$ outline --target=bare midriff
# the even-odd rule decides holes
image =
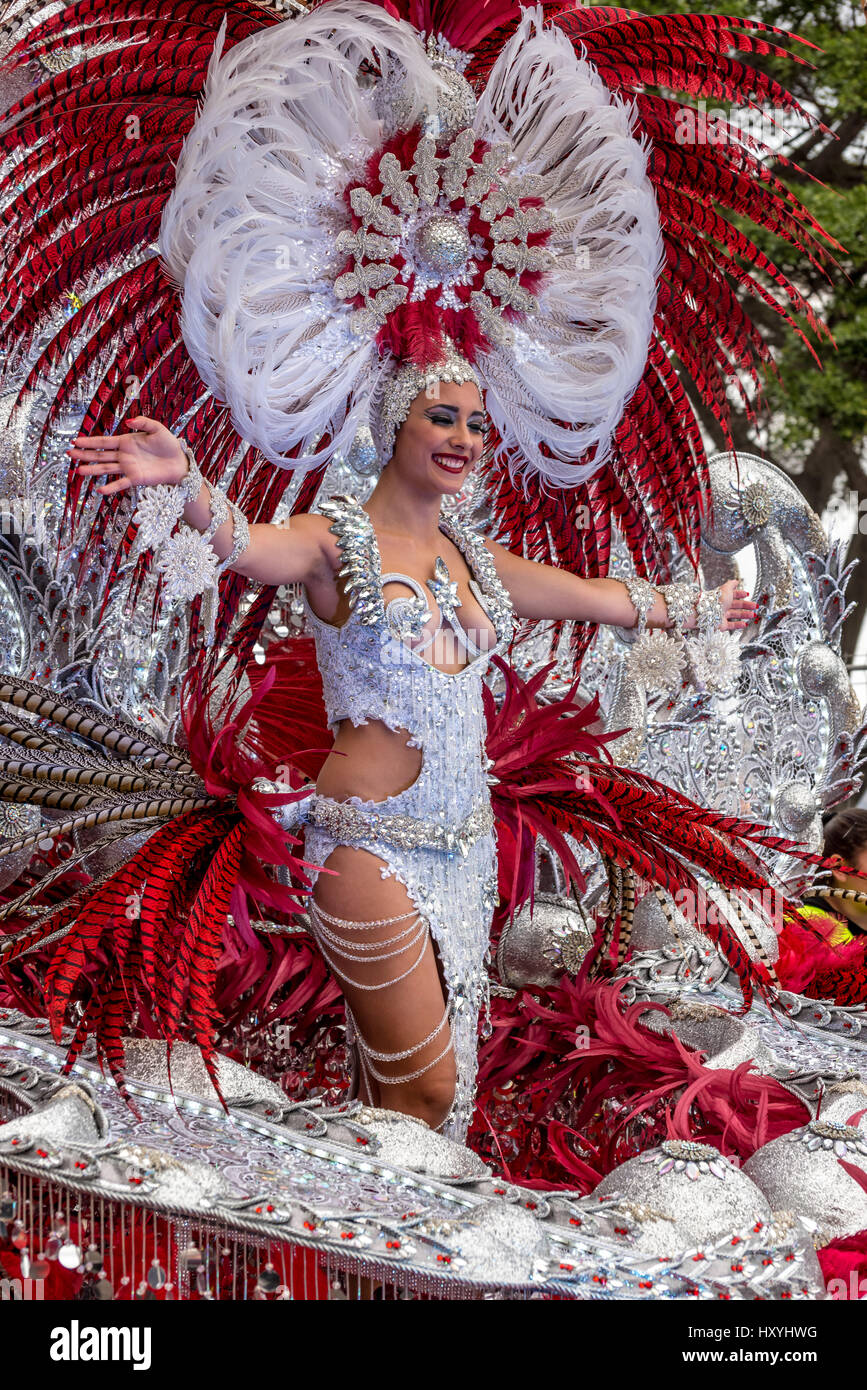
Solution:
[[[356,796],[365,801],[378,802],[408,789],[418,778],[423,762],[422,750],[408,744],[412,734],[402,729],[392,729],[376,718],[357,726],[347,718],[338,724],[333,747],[319,774],[316,791],[335,800]],[[470,574],[462,557],[451,546],[451,564],[459,581],[462,610],[467,616],[467,630],[476,645],[487,649],[496,645],[496,634],[486,615],[466,585]],[[465,652],[437,651],[440,660],[430,662],[446,676],[458,675],[468,664]],[[336,614],[319,620],[339,628],[350,614],[346,596],[341,593]],[[385,602],[407,591],[401,583],[387,583],[383,592]],[[433,615],[431,630],[439,629],[440,619],[436,604],[431,603]]]
[[[410,787],[417,778],[422,767],[422,753],[419,748],[408,746],[409,734],[405,731],[392,730],[381,721],[373,720],[357,727],[348,719],[338,725],[334,745],[319,774],[316,791],[338,801],[350,796],[357,796],[364,800],[381,801]]]

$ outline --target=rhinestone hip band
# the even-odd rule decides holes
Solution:
[[[340,841],[386,842],[404,849],[430,848],[449,853],[457,851],[465,856],[470,846],[493,830],[494,820],[490,804],[483,802],[478,804],[466,819],[454,829],[448,828],[404,814],[381,814],[316,794],[312,799],[307,818],[311,824],[323,829]]]

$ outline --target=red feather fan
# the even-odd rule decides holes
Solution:
[[[70,1004],[76,999],[82,1009],[65,1065],[70,1069],[89,1035],[94,1035],[99,1053],[124,1092],[122,1034],[131,1031],[135,1016],[143,1016],[166,1041],[188,1036],[198,1044],[216,1088],[214,1033],[219,1021],[215,995],[230,911],[236,933],[248,943],[253,941],[248,902],[282,921],[302,910],[307,865],[291,848],[299,843],[278,826],[270,811],[299,797],[291,788],[269,794],[256,790],[257,778],[274,779],[277,768],[243,735],[274,686],[276,672],[271,668],[245,703],[224,701],[214,714],[203,696],[200,671],[192,671],[185,686],[184,723],[191,762],[211,799],[200,808],[167,821],[120,867],[103,879],[77,886],[69,900],[42,916],[38,924],[7,936],[0,947],[7,980],[9,963],[58,931],[45,978],[44,996],[54,1038],[59,1039]],[[282,866],[294,886],[286,887],[267,872],[265,865]],[[282,750],[288,764],[292,750]]]

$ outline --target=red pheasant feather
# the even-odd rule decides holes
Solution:
[[[500,894],[506,911],[513,912],[532,894],[536,841],[539,836],[555,851],[568,877],[584,888],[583,874],[569,846],[568,836],[634,871],[640,878],[660,884],[674,895],[686,887],[685,903],[695,925],[711,939],[738,977],[746,1010],[757,987],[763,996],[773,997],[773,985],[767,969],[750,956],[724,921],[705,921],[697,908],[703,897],[695,871],[702,871],[730,892],[743,892],[759,903],[771,888],[756,850],[785,851],[814,863],[819,860],[760,824],[706,809],[644,774],[612,764],[605,746],[617,733],[595,734],[591,727],[598,713],[597,701],[581,707],[574,687],[558,700],[541,706],[536,697],[549,671],[543,670],[528,683],[497,657],[507,687],[499,710],[489,690],[485,692],[488,721],[488,754],[493,764],[492,802],[497,823]]]

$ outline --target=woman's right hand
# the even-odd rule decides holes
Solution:
[[[76,472],[86,476],[108,474],[113,476],[95,490],[102,495],[110,495],[132,487],[178,484],[187,473],[189,465],[179,440],[161,423],[148,417],[132,417],[126,421],[129,432],[106,436],[77,436],[66,451],[72,459],[80,461]]]
[[[256,582],[271,585],[299,583],[314,585],[324,607],[333,611],[337,603],[336,573],[342,563],[327,517],[317,514],[293,515],[290,524],[250,523],[250,541],[231,568]],[[190,466],[179,441],[163,424],[142,415],[125,421],[129,431],[107,436],[78,436],[66,452],[78,463],[77,472],[83,476],[110,475],[96,490],[106,496],[134,487],[178,484],[186,475]],[[212,514],[207,497],[187,501],[183,512],[189,524],[203,533],[209,526]],[[229,557],[233,542],[233,525],[227,519],[210,540],[219,560]]]

